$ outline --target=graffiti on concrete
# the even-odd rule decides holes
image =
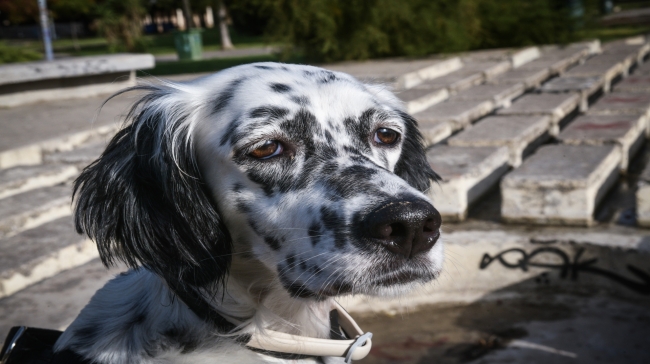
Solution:
[[[486,253],[483,256],[480,263],[480,269],[486,269],[492,262],[497,261],[506,268],[513,269],[520,269],[525,272],[531,267],[535,267],[553,269],[558,269],[560,278],[565,279],[569,278],[577,281],[579,272],[599,275],[616,282],[638,293],[645,295],[650,295],[650,275],[638,268],[631,265],[627,265],[628,271],[640,280],[635,280],[627,278],[618,274],[595,266],[598,261],[597,257],[580,261],[585,248],[579,248],[572,259],[565,251],[558,248],[546,246],[535,249],[529,253],[522,249],[518,248],[507,249],[493,256]],[[561,261],[558,263],[552,263],[535,261],[534,258],[544,254],[554,255]]]

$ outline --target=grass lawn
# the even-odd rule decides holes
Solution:
[[[85,38],[75,41],[68,39],[59,39],[53,41],[53,50],[57,53],[64,53],[71,56],[85,56],[98,55],[110,53],[108,47],[106,40],[103,38]],[[162,54],[175,53],[174,40],[174,36],[173,32],[163,34],[147,35],[145,37],[147,45],[145,52],[155,54]],[[263,38],[258,36],[249,36],[240,34],[231,29],[231,40],[236,47],[241,48],[267,45]],[[220,34],[217,28],[205,29],[202,33],[204,51],[221,50],[220,41]],[[14,41],[8,44],[15,46],[43,53],[42,52],[42,41],[29,40],[27,41]]]
[[[618,39],[636,36],[639,35],[645,35],[650,33],[650,24],[645,25],[637,25],[617,26],[598,28],[584,30],[579,33],[578,37],[585,40],[598,38],[602,42],[606,42]]]
[[[242,64],[259,62],[278,61],[277,57],[273,55],[265,55],[261,56],[255,56],[236,58],[224,58],[193,61],[161,62],[156,64],[154,69],[139,72],[138,76],[143,76],[152,75],[159,76],[179,74],[190,73],[196,73],[213,72]]]

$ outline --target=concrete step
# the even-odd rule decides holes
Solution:
[[[511,62],[502,60],[497,60],[489,61],[487,60],[483,61],[467,59],[463,58],[463,69],[467,71],[476,71],[482,73],[485,80],[490,80],[508,71],[512,68]]]
[[[415,87],[418,88],[429,88],[433,89],[440,88],[445,88],[452,94],[454,94],[480,84],[484,82],[485,78],[483,71],[479,69],[467,68],[464,67],[460,69],[440,77],[426,81]]]
[[[442,60],[437,60],[431,59],[411,61],[409,60],[386,60],[359,62],[341,63],[327,66],[328,69],[348,73],[365,82],[388,84],[397,89],[406,89],[411,88],[427,80],[442,76],[459,69],[463,66],[459,57],[453,57]]]
[[[545,115],[550,117],[549,133],[554,136],[558,134],[562,124],[566,121],[566,117],[578,109],[581,99],[579,93],[561,93],[557,94],[545,93],[529,94],[525,95],[513,103],[511,107],[498,110],[496,114],[503,115]]]
[[[615,91],[619,92],[636,93],[650,93],[650,74],[637,74],[636,70],[634,74],[627,77],[613,87]]]
[[[103,139],[98,141],[93,141],[79,146],[71,150],[56,152],[45,153],[43,157],[43,162],[47,164],[70,165],[75,165],[81,169],[91,163],[98,158],[105,149],[107,144]]]
[[[609,54],[621,56],[626,58],[626,62],[630,62],[630,64],[638,62],[642,62],[645,57],[650,53],[650,43],[643,41],[641,44],[632,44],[626,43],[614,42],[603,47],[603,54]]]
[[[525,85],[526,89],[529,89],[539,87],[541,83],[548,79],[551,75],[549,68],[533,69],[518,68],[520,69],[514,69],[503,74],[489,81],[488,83],[497,84],[516,84],[521,83]]]
[[[556,74],[561,74],[568,68],[578,63],[582,63],[589,57],[590,53],[588,47],[581,45],[569,45],[571,46],[557,48],[543,52],[542,57],[538,60],[543,61],[554,61],[549,66],[551,73]]]
[[[59,273],[52,277],[32,285],[8,297],[0,299],[0,336],[6,335],[10,327],[20,325],[63,330],[72,322],[98,289],[120,272],[127,270],[123,266],[107,269],[102,265],[99,259],[94,259],[87,263]]]
[[[620,168],[622,173],[627,171],[629,161],[639,150],[644,143],[647,126],[647,119],[639,115],[584,115],[578,117],[565,129],[558,135],[557,139],[563,144],[576,145],[616,145],[620,149],[621,159]]]
[[[66,181],[77,175],[78,170],[75,166],[54,164],[53,165],[21,166],[0,170],[0,203],[1,199],[37,188],[45,187],[55,185]]]
[[[587,60],[584,64],[579,65],[572,68],[567,71],[563,76],[570,77],[604,77],[604,83],[603,90],[608,93],[611,88],[611,84],[614,79],[619,76],[627,73],[627,69],[621,59],[613,58],[607,55],[596,55]]]
[[[488,189],[496,184],[501,176],[508,170],[509,153],[507,147],[464,147],[440,145],[432,148],[427,152],[427,158],[432,168],[441,176],[442,180],[437,184],[433,184],[428,193],[436,207],[443,217],[443,221],[459,221],[465,219],[469,205],[482,196]]]
[[[589,63],[594,64],[598,64],[609,65],[619,63],[621,63],[622,67],[622,73],[624,76],[628,74],[631,68],[636,62],[636,58],[635,54],[617,53],[604,53],[593,58],[589,60]]]
[[[614,92],[604,96],[588,110],[588,114],[595,115],[618,115],[622,114],[650,116],[650,94],[619,92]]]
[[[650,228],[650,163],[647,163],[640,174],[635,196],[636,198],[636,210],[637,224],[642,227]]]
[[[638,67],[634,70],[634,74],[639,75],[650,75],[650,63],[647,59],[643,64],[639,64]]]
[[[464,147],[500,147],[504,146],[508,148],[510,166],[517,168],[522,162],[523,158],[542,143],[549,137],[548,132],[550,124],[550,116],[537,115],[539,116],[489,116],[481,120],[470,128],[463,131],[448,139],[447,144],[451,146]]]
[[[493,102],[488,100],[456,100],[453,96],[449,100],[435,105],[425,110],[415,114],[413,116],[418,122],[421,131],[427,145],[432,145],[449,136],[453,132],[464,128],[476,120],[488,114],[493,111],[495,106]]]
[[[582,77],[572,76],[562,76],[550,80],[541,86],[540,91],[546,93],[571,93],[578,92],[580,95],[580,111],[584,112],[588,109],[590,100],[601,91],[604,90],[605,82],[605,78],[601,76]]]
[[[448,99],[449,95],[448,89],[444,87],[434,88],[418,88],[414,88],[398,91],[396,93],[397,97],[404,102],[408,113],[412,114],[417,113],[426,109],[447,99]]]
[[[71,186],[63,184],[53,186],[40,188],[13,195],[0,200],[0,238],[12,236],[20,232],[40,225],[71,213]]]
[[[501,209],[502,218],[507,222],[517,223],[540,224],[579,225],[590,226],[594,221],[593,216],[596,206],[616,181],[618,177],[618,171],[622,158],[620,149],[612,145],[593,146],[549,145],[540,148],[517,169],[505,176],[501,183],[502,204]]]
[[[0,257],[0,298],[8,296],[46,278],[52,277],[62,271],[84,264],[93,259],[99,257],[95,244],[86,237],[76,233],[71,216],[65,216],[20,233],[14,236],[0,240],[3,253]]]
[[[513,68],[517,68],[521,66],[537,59],[541,56],[541,50],[537,47],[528,47],[515,52],[510,56],[510,60]]]
[[[520,96],[525,92],[525,87],[521,82],[516,84],[502,84],[498,85],[494,84],[485,84],[473,87],[463,91],[453,97],[457,100],[466,100],[479,101],[490,100],[494,103],[495,107],[509,107],[514,99]]]
[[[101,96],[80,100],[68,100],[27,105],[8,109],[0,109],[0,169],[8,168],[14,166],[40,164],[42,160],[42,154],[55,150],[67,150],[84,143],[90,138],[114,134],[119,126],[120,116],[126,112],[128,107],[135,99],[135,94],[130,94],[117,97],[104,106],[100,111],[100,107],[107,96]]]

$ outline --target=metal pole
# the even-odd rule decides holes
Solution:
[[[43,40],[44,44],[45,52],[45,57],[47,61],[51,61],[54,59],[52,49],[50,34],[50,30],[48,24],[48,18],[47,11],[46,0],[38,0],[38,3],[40,15],[40,20]]]
[[[185,18],[187,23],[186,28],[188,31],[192,29],[193,28],[192,23],[193,21],[191,12],[191,8],[189,2],[189,0],[183,0],[183,4],[185,13]]]

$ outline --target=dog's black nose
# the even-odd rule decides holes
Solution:
[[[395,199],[387,202],[367,215],[364,220],[364,236],[385,246],[389,251],[409,258],[429,250],[433,247],[440,235],[441,217],[438,211],[424,200],[414,198],[410,199]]]

